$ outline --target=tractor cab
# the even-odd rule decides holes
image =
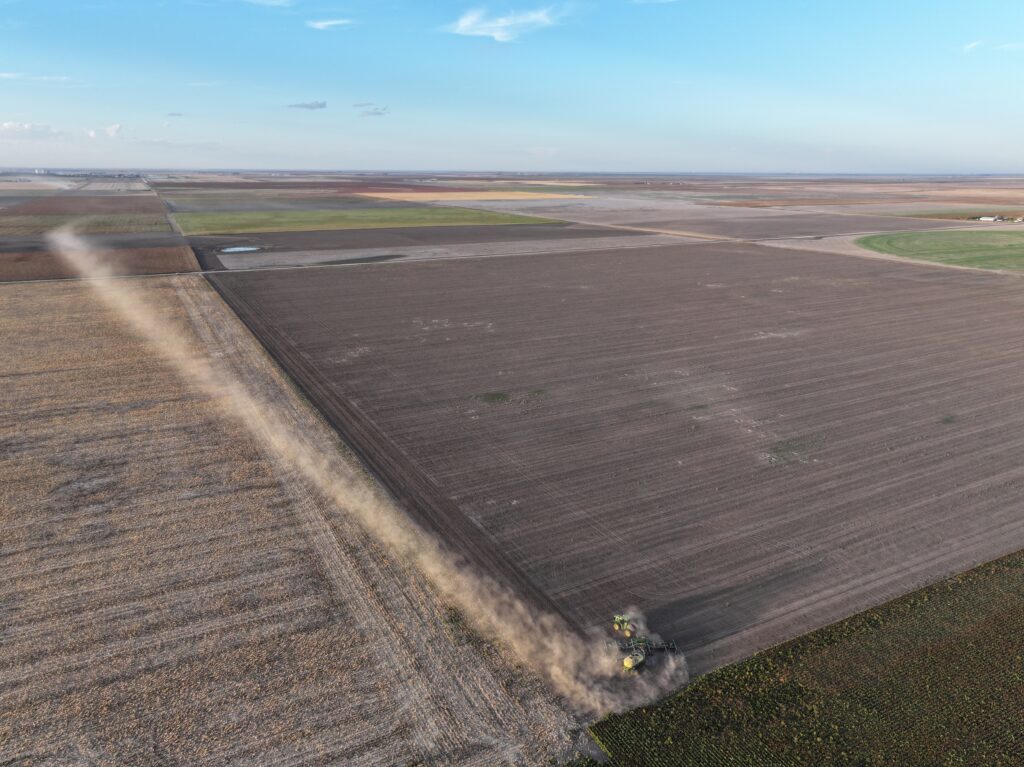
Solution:
[[[636,630],[629,616],[624,614],[616,614],[613,619],[613,631],[617,634],[621,634],[627,639],[631,637],[635,634]]]

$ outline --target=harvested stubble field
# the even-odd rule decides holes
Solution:
[[[818,211],[727,207],[707,204],[671,195],[616,191],[593,196],[562,200],[466,201],[459,204],[469,208],[541,216],[582,223],[631,226],[648,230],[703,235],[710,238],[756,240],[788,237],[811,237],[837,234],[900,231],[963,226],[962,222],[851,213],[835,214]]]
[[[208,193],[200,195],[166,196],[162,198],[172,213],[252,213],[256,211],[304,211],[427,207],[421,203],[381,200],[359,195],[332,195],[297,192],[292,193],[260,194],[231,192],[225,193]]]
[[[1024,385],[1015,318],[1024,308],[1024,287],[1014,278],[725,243],[671,248],[210,275],[219,289],[379,475],[412,498],[423,518],[489,561],[498,551],[529,586],[579,625],[603,625],[613,611],[635,603],[662,634],[681,640],[694,671],[701,673],[1024,545],[1024,522],[1014,510],[1024,479],[1016,453],[1024,440],[1024,421],[1015,413]]]
[[[867,767],[956,765],[1017,766],[1024,760],[1019,724],[1023,716],[1024,655],[1019,638],[1024,632],[1024,555],[1018,553],[939,583],[771,649],[742,662],[704,676],[682,692],[654,706],[607,718],[592,728],[616,767],[802,767],[809,765]]]
[[[15,209],[0,216],[0,236],[18,236],[43,234],[70,223],[76,223],[78,230],[84,234],[158,232],[168,232],[172,231],[165,215],[161,213],[153,214],[105,214],[82,217],[75,215],[18,215]]]
[[[383,207],[369,209],[329,210],[254,211],[227,213],[178,213],[173,217],[185,235],[223,234],[256,232],[301,231],[467,225],[498,225],[552,223],[549,219],[512,214],[444,207],[425,207],[411,206],[399,208]]]
[[[165,208],[159,197],[151,193],[94,195],[70,193],[65,193],[36,199],[22,203],[17,208],[5,210],[3,216],[51,216],[77,216],[150,214],[162,217],[165,213]]]
[[[0,286],[0,327],[5,385],[0,393],[0,520],[6,533],[0,551],[0,763],[37,765],[420,764],[539,764],[565,745],[569,718],[539,688],[472,635],[425,587],[422,577],[396,562],[364,535],[350,519],[264,450],[239,424],[222,419],[218,398],[199,395],[99,305],[84,283]],[[342,450],[332,433],[295,392],[206,282],[197,276],[119,281],[140,292],[167,332],[180,332],[256,393],[279,406],[281,417],[325,451]]]

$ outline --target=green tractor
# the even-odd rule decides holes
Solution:
[[[636,630],[629,616],[624,614],[616,614],[613,619],[613,629],[616,634],[620,633],[627,639],[633,636]]]
[[[653,641],[650,637],[636,635],[636,629],[627,615],[615,615],[613,624],[615,632],[623,634],[625,638],[614,643],[618,649],[626,654],[623,660],[623,666],[626,671],[633,672],[637,671],[645,664],[647,657],[655,652],[666,652],[677,653],[678,649],[675,641]]]

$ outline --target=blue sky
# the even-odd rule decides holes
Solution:
[[[562,3],[397,0],[0,0],[0,166],[61,166],[590,171],[913,172],[1024,172],[1024,5],[1019,0],[814,2],[575,0]]]

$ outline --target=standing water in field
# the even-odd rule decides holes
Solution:
[[[445,601],[457,607],[476,630],[506,646],[524,665],[540,675],[582,715],[601,715],[645,704],[686,683],[688,676],[683,656],[667,656],[663,662],[640,674],[624,674],[620,651],[599,631],[585,638],[572,630],[560,615],[537,611],[500,583],[478,571],[419,527],[338,453],[313,443],[276,414],[274,404],[249,389],[221,364],[158,317],[145,303],[141,281],[114,279],[88,242],[66,227],[48,236],[52,249],[88,281],[103,302],[175,369],[184,381],[218,402],[225,416],[245,427],[275,461],[298,472],[398,557],[415,565]]]

